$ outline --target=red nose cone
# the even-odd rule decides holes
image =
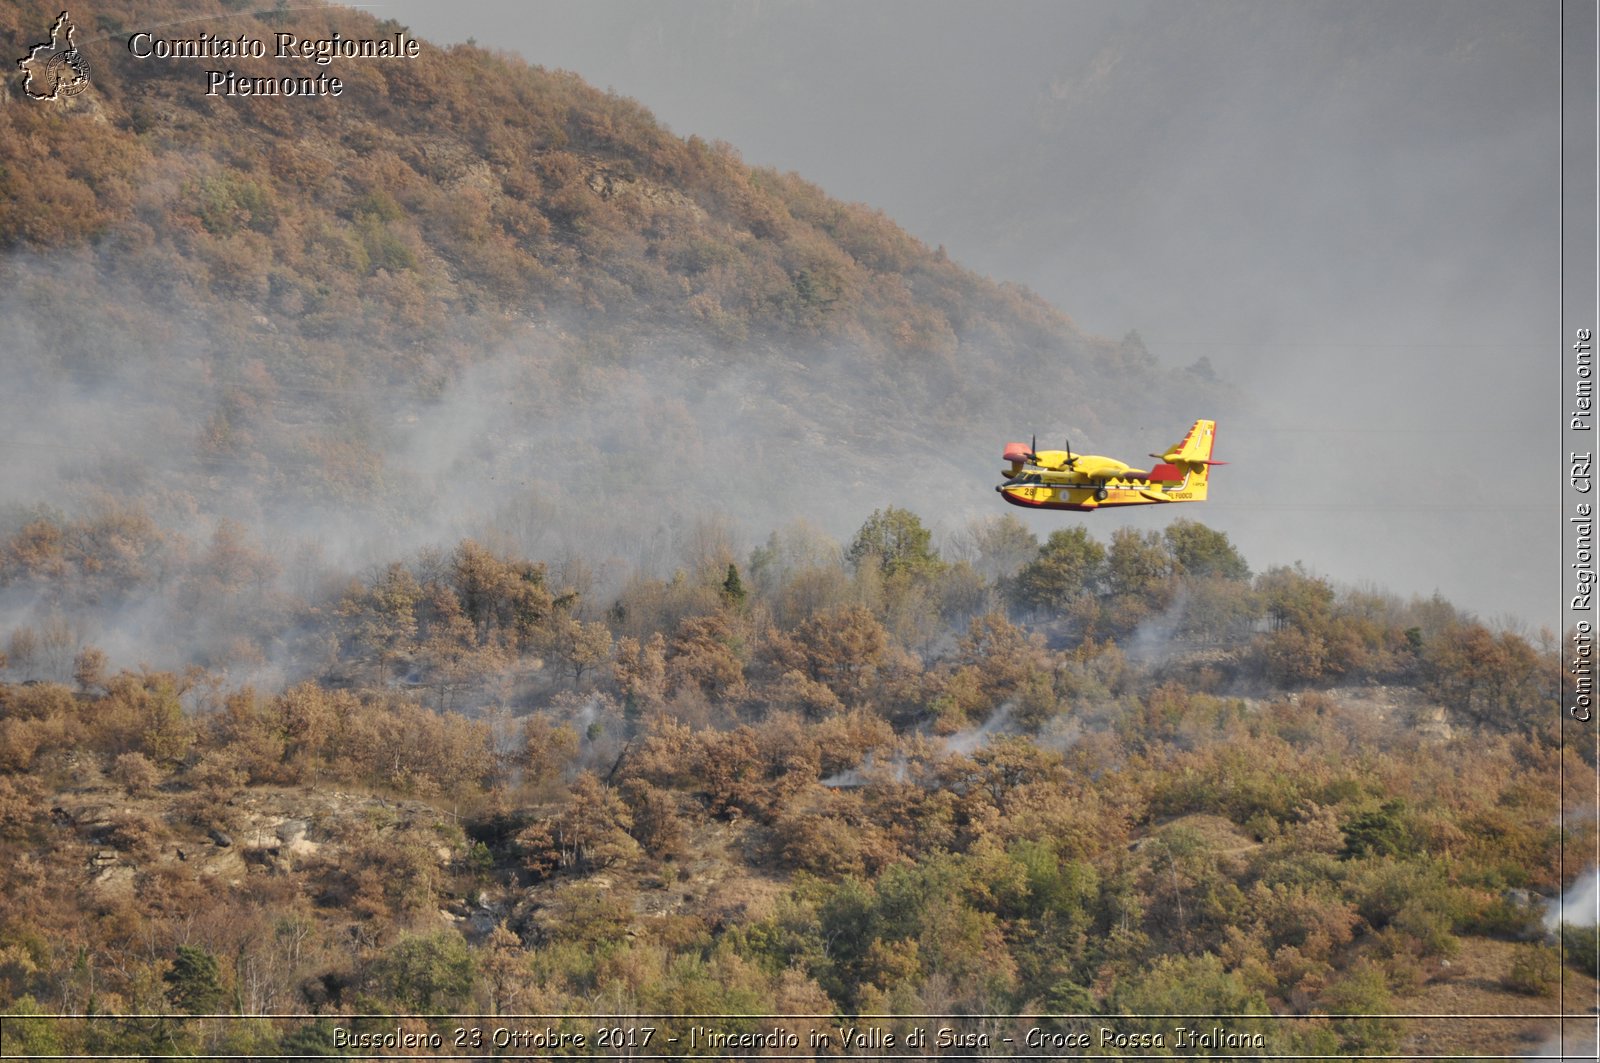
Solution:
[[[1003,455],[1004,460],[1010,462],[1026,462],[1031,454],[1031,451],[1027,444],[1016,442],[1006,444]]]

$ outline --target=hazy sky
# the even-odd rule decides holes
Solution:
[[[729,141],[752,163],[796,170],[837,196],[870,204],[979,272],[1032,286],[1090,330],[1114,336],[1136,329],[1158,360],[1179,367],[1206,356],[1239,390],[1237,407],[1219,412],[1219,455],[1234,462],[1217,477],[1202,519],[1229,532],[1256,565],[1296,561],[1344,583],[1372,582],[1405,594],[1439,592],[1488,619],[1514,615],[1532,626],[1560,624],[1560,356],[1558,320],[1559,4],[1554,0],[1097,0],[991,3],[914,0],[391,1],[366,6],[441,44],[472,38],[640,100],[676,132]],[[1074,444],[1131,458],[1174,440],[1184,424]],[[1171,515],[1093,516],[1102,538],[1118,521],[1157,528]],[[1051,426],[995,425],[996,455],[1003,441]],[[1081,516],[1051,514],[1029,517],[1040,534]]]

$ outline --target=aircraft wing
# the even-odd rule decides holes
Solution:
[[[1134,468],[1119,460],[1099,456],[1086,455],[1077,457],[1073,470],[1083,477],[1091,479],[1130,478],[1142,478],[1147,475],[1145,471]]]

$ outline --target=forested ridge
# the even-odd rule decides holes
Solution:
[[[182,1013],[375,1012],[817,1014],[982,1012],[1391,1014],[1440,1007],[1512,1014],[1544,1010],[1561,982],[1592,987],[1593,958],[1574,935],[1566,969],[1544,935],[1545,904],[1561,887],[1559,867],[1589,864],[1587,831],[1557,827],[1562,767],[1573,804],[1593,767],[1556,740],[1559,667],[1549,648],[1485,626],[1438,599],[1404,602],[1286,567],[1255,574],[1223,535],[1189,520],[1100,540],[1073,527],[1039,542],[1009,516],[981,522],[937,548],[916,514],[893,508],[875,513],[846,545],[794,524],[739,558],[711,531],[671,579],[638,579],[588,621],[580,590],[551,581],[547,567],[468,542],[394,563],[313,606],[299,622],[328,650],[319,676],[277,693],[230,689],[205,672],[110,671],[94,646],[77,652],[72,685],[33,681],[0,686],[0,820],[7,913],[0,927],[0,973],[10,1011],[172,1013],[173,1021],[89,1045],[68,1026],[11,1026],[29,1046],[268,1052],[328,1044],[331,1028],[181,1019]],[[1413,1044],[1401,1019],[1311,1019],[1291,1023],[1232,1021],[1280,1053],[1392,1052]],[[1507,1021],[1458,1033],[1460,1050],[1521,1045],[1538,1024]],[[40,531],[3,552],[39,561]],[[754,1019],[715,1021],[728,1032],[766,1027]],[[11,652],[43,652],[27,633]]]
[[[866,206],[837,202],[800,177],[746,166],[732,147],[668,132],[639,104],[470,43],[394,63],[334,63],[348,90],[339,100],[206,99],[202,63],[139,63],[124,48],[129,33],[162,25],[371,38],[399,28],[339,7],[256,12],[234,3],[106,5],[76,15],[92,87],[61,102],[0,98],[0,864],[0,1030],[9,1053],[318,1054],[351,1013],[1217,1013],[1311,1017],[1235,1021],[1278,1054],[1521,1052],[1543,1029],[1532,1019],[1444,1029],[1365,1014],[1550,1013],[1558,989],[1593,994],[1593,934],[1571,933],[1565,967],[1545,928],[1547,905],[1594,856],[1592,829],[1559,813],[1581,807],[1590,751],[1561,743],[1555,638],[1489,625],[1445,602],[1337,585],[1309,564],[1254,570],[1224,534],[1190,518],[1112,531],[1072,517],[1041,538],[991,507],[1000,440],[1037,428],[1148,449],[1222,399],[1208,366],[1162,367],[1137,338],[1090,337],[1030,292],[972,275]],[[19,57],[49,31],[56,7],[0,3],[0,44]],[[33,1012],[161,1016],[106,1026],[15,1018]],[[272,61],[237,60],[242,74],[282,75]],[[714,1019],[730,1033],[771,1024]]]
[[[380,489],[383,440],[365,419],[372,396],[438,397],[469,367],[509,351],[519,358],[532,417],[561,410],[556,398],[607,387],[670,354],[674,373],[711,381],[729,369],[758,367],[788,413],[766,428],[780,440],[804,439],[813,421],[850,439],[913,416],[946,433],[1007,412],[1025,421],[1050,409],[1042,400],[986,384],[1041,372],[1062,395],[1155,380],[1156,364],[1138,341],[1090,337],[1030,291],[973,275],[867,206],[836,201],[798,175],[745,166],[732,146],[671,134],[641,104],[478,46],[424,47],[416,60],[335,62],[347,88],[340,99],[211,98],[204,95],[206,60],[138,61],[127,52],[128,35],[155,27],[157,34],[380,38],[402,27],[338,7],[260,13],[216,0],[196,5],[105,3],[79,25],[79,44],[96,71],[91,90],[51,106],[13,97],[0,111],[0,238],[14,310],[37,349],[18,367],[33,384],[140,367],[197,426],[198,457],[258,490],[291,491],[295,500]],[[0,5],[0,43],[23,55],[57,14],[41,2]],[[292,485],[257,481],[266,462],[308,465]],[[282,60],[228,60],[244,74],[285,75]],[[1173,416],[1163,435],[1189,417],[1158,397],[1151,412]],[[1183,374],[1162,390],[1206,388],[1204,374]],[[22,267],[47,253],[52,263],[37,273]],[[1073,414],[1096,426],[1100,415],[1088,407]],[[856,397],[825,402],[828,389]]]
[[[475,538],[562,567],[579,559],[611,588],[632,569],[661,574],[705,513],[727,515],[749,541],[802,514],[841,538],[886,499],[920,498],[958,523],[992,501],[980,494],[1005,436],[1035,430],[1145,449],[1171,441],[1221,390],[1205,366],[1162,368],[1138,339],[1088,336],[1033,293],[971,274],[867,206],[836,201],[797,175],[746,166],[733,147],[668,132],[640,104],[479,46],[424,47],[415,61],[332,63],[348,87],[340,99],[206,98],[203,60],[139,61],[125,47],[131,33],[380,38],[400,27],[335,7],[266,12],[218,4],[108,4],[80,17],[77,41],[95,74],[86,92],[50,104],[24,98],[15,77],[0,113],[0,320],[8,337],[0,413],[0,535],[40,522],[118,543],[115,559],[69,591],[0,595],[28,623],[85,626],[119,663],[256,667],[285,651],[233,638],[240,617],[212,618],[195,604],[228,601],[162,574],[242,547],[267,556],[254,582],[296,596],[419,547]],[[58,15],[40,3],[0,3],[0,43],[24,56]],[[284,75],[283,62],[238,59],[241,72]],[[1087,397],[1114,392],[1141,397],[1114,410]],[[112,640],[102,629],[138,620],[139,633]]]

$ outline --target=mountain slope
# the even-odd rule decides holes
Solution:
[[[1069,435],[1080,446],[1145,450],[1174,438],[1213,386],[1198,373],[1161,371],[1135,338],[1117,342],[1086,335],[1032,293],[972,275],[868,208],[836,201],[798,176],[745,167],[732,147],[673,136],[636,103],[483,48],[422,46],[416,60],[135,59],[130,35],[386,38],[403,28],[336,7],[259,15],[217,4],[105,4],[77,34],[94,76],[86,92],[51,104],[23,98],[17,76],[0,111],[0,323],[13,338],[1,416],[0,524],[14,531],[46,504],[79,513],[112,504],[156,509],[159,521],[203,537],[229,517],[269,542],[281,559],[309,547],[336,564],[360,563],[465,534],[494,535],[547,558],[579,543],[592,558],[649,565],[708,512],[760,534],[802,515],[840,536],[884,502],[911,502],[950,525],[991,510],[995,455],[1005,438]],[[220,66],[244,76],[337,75],[346,85],[339,98],[208,97],[206,70]],[[22,55],[56,13],[29,2],[0,8],[0,43]]]

